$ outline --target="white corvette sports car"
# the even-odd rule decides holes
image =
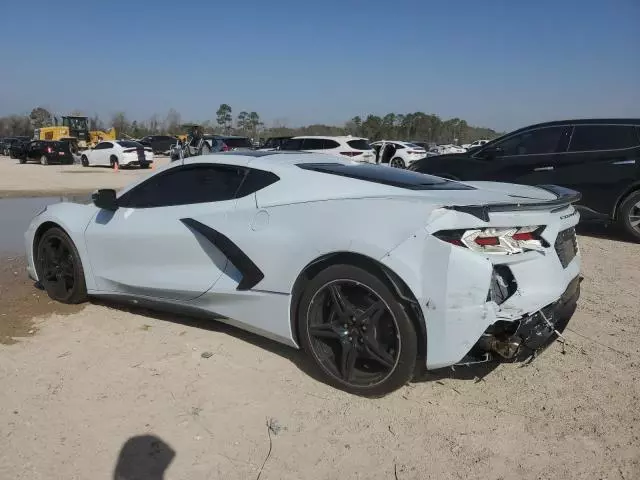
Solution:
[[[25,234],[29,274],[55,301],[81,303],[89,296],[102,296],[156,308],[204,314],[297,348],[303,347],[330,384],[356,394],[378,396],[393,391],[411,379],[417,360],[430,369],[485,360],[493,356],[515,359],[545,346],[572,316],[579,293],[580,259],[574,229],[579,215],[571,204],[579,199],[578,193],[553,186],[538,187],[482,182],[460,183],[413,172],[310,153],[242,152],[200,156],[174,162],[116,194],[115,190],[100,190],[93,195],[93,204],[60,203],[50,206],[36,216]]]

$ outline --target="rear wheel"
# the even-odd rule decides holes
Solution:
[[[630,236],[640,243],[640,191],[636,191],[631,194],[625,199],[620,208],[619,217],[619,221],[622,226]]]
[[[372,273],[351,265],[333,265],[322,271],[309,282],[302,295],[297,317],[301,344],[329,383],[350,393],[367,396],[381,396],[396,390],[412,379],[417,355],[417,336],[412,322],[405,310],[386,283]]]
[[[61,228],[53,227],[45,232],[38,243],[35,262],[39,280],[51,298],[59,302],[72,304],[81,303],[88,299],[83,267],[77,249],[68,235]]]
[[[81,163],[83,167],[87,167],[89,166],[89,162],[87,157],[86,155],[82,155],[81,158]]]
[[[49,164],[48,157],[47,159],[46,155],[42,155],[40,159],[41,166],[42,165],[47,165]]]
[[[25,164],[26,162],[26,158],[19,158],[19,163],[21,164]]]
[[[406,168],[405,163],[403,159],[398,157],[394,157],[390,162],[390,166],[396,168],[402,168],[402,169]]]
[[[111,155],[110,160],[110,167],[114,169],[119,168],[119,163],[118,159],[115,155]]]

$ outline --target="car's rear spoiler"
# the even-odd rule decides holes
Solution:
[[[559,211],[574,203],[578,202],[581,198],[581,193],[570,189],[555,185],[537,185],[537,187],[548,191],[556,195],[557,199],[546,200],[529,203],[500,203],[485,205],[446,206],[447,209],[458,211],[472,215],[484,221],[490,221],[489,214],[493,212],[497,212],[535,210],[549,210],[553,212]]]

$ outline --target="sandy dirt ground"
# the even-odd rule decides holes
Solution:
[[[614,233],[595,229],[579,237],[585,266],[582,299],[565,335],[568,345],[556,342],[529,364],[494,364],[481,368],[459,368],[433,372],[378,401],[355,397],[326,386],[315,377],[302,353],[218,323],[171,316],[96,302],[73,308],[48,303],[48,298],[24,277],[23,258],[4,259],[0,278],[0,479],[261,479],[640,479],[640,324],[638,288],[640,281],[640,245],[625,242]]]
[[[83,167],[79,164],[71,165],[50,165],[44,166],[34,162],[20,164],[18,160],[0,155],[0,197],[11,197],[27,195],[45,196],[62,193],[69,194],[79,194],[88,193],[98,188],[122,188],[141,176],[148,175],[149,171],[136,168],[126,169],[121,169],[117,172],[107,167]],[[154,160],[155,168],[166,164],[170,162],[168,157],[159,156]]]

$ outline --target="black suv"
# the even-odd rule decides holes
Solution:
[[[30,141],[31,137],[20,136],[18,137],[8,137],[3,139],[0,143],[0,154],[4,154],[6,156],[10,156],[11,148],[14,143],[24,143]]]
[[[556,184],[582,192],[582,199],[579,204],[582,218],[617,222],[638,241],[640,241],[640,119],[585,119],[543,123],[519,129],[463,154],[452,154],[429,157],[415,162],[408,168],[415,171],[463,181],[481,180],[527,184]]]
[[[18,158],[22,165],[28,161],[33,160],[40,162],[43,166],[51,163],[74,164],[74,159],[71,153],[69,143],[64,141],[51,141],[36,140],[26,143],[14,143],[11,148],[12,157]]]

